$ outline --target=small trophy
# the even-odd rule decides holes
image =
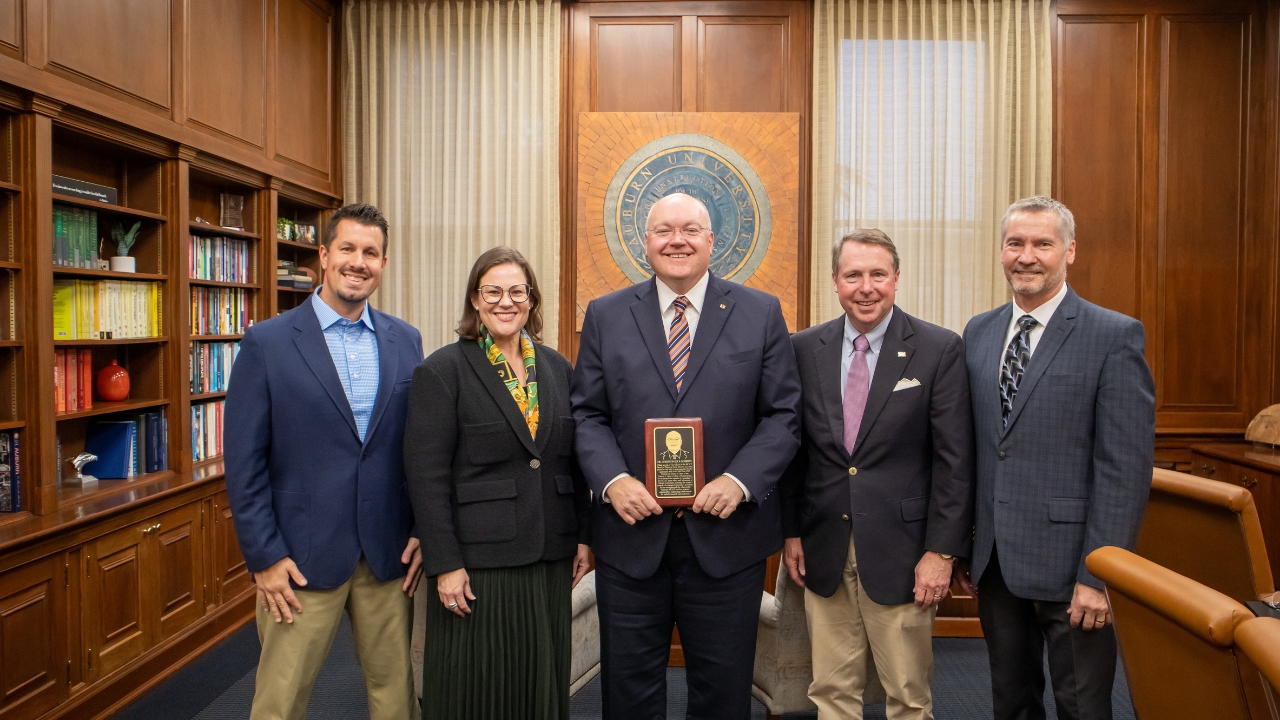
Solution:
[[[703,426],[701,418],[660,418],[645,420],[646,472],[645,485],[661,507],[691,507],[704,482],[703,459]]]
[[[86,475],[82,474],[83,467],[87,464],[98,459],[96,455],[87,452],[83,452],[71,459],[70,463],[74,466],[76,473],[72,476],[65,478],[64,482],[69,485],[80,486],[92,485],[98,483],[98,478],[91,475]]]

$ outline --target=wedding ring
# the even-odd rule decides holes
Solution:
[[[450,609],[458,607],[458,603],[457,602],[453,602],[446,607],[450,608]]]
[[[712,509],[714,513],[718,513],[721,512],[721,508],[720,507],[716,507]]]

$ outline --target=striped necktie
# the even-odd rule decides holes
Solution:
[[[675,310],[675,315],[669,333],[668,346],[677,392],[681,390],[685,372],[687,368],[691,344],[691,338],[688,323],[684,313],[688,306],[688,299],[684,296],[679,296],[672,303]]]
[[[1020,381],[1030,357],[1029,339],[1031,331],[1038,323],[1036,319],[1030,315],[1023,315],[1018,321],[1019,330],[1013,336],[1006,351],[1000,372],[1000,391],[1003,423],[1007,426]]]

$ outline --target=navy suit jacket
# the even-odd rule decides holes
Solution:
[[[364,444],[359,439],[356,423],[310,298],[291,311],[250,327],[244,336],[227,391],[224,442],[226,483],[239,543],[249,570],[258,573],[287,556],[295,562],[312,590],[336,588],[350,578],[362,555],[380,582],[404,576],[408,568],[399,561],[414,524],[403,465],[403,439],[412,373],[422,359],[421,335],[407,323],[371,308],[380,361],[380,382]]]
[[[973,514],[973,447],[972,418],[963,341],[956,333],[918,319],[895,307],[883,340],[853,454],[844,447],[842,359],[845,315],[792,336],[802,381],[802,446],[783,484],[784,533],[803,540],[807,587],[825,598],[833,595],[842,581],[852,532],[859,578],[869,598],[880,605],[906,604],[914,600],[915,568],[926,550],[958,556],[969,556]],[[917,381],[915,386],[898,388],[900,380]]]
[[[1085,557],[1100,546],[1117,546],[1133,550],[1150,487],[1154,449],[1154,384],[1144,356],[1145,333],[1140,321],[1084,301],[1070,287],[1045,329],[1021,379],[1007,426],[1003,425],[998,379],[1014,305],[1010,303],[971,319],[964,333],[974,416],[977,491],[972,577],[979,582],[994,549],[998,548],[1000,570],[1007,587],[1018,597],[1034,600],[1069,602],[1077,582],[1101,589],[1104,585],[1087,571]]]
[[[798,408],[800,388],[794,355],[778,298],[710,276],[681,391],[677,393],[654,279],[591,301],[586,312],[571,397],[577,427],[576,453],[592,493],[592,548],[600,559],[636,579],[648,578],[657,570],[666,546],[673,509],[628,526],[610,505],[600,502],[605,485],[621,472],[642,480],[646,471],[644,425],[646,418],[702,417],[704,425],[704,473],[708,482],[723,473],[735,475],[753,496],[725,520],[705,514],[685,513],[689,537],[700,565],[711,577],[724,577],[762,560],[781,548],[780,500],[774,489],[799,446]]]

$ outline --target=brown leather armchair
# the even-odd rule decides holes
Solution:
[[[1242,673],[1234,645],[1235,627],[1254,616],[1244,605],[1223,594],[1121,548],[1103,546],[1085,559],[1089,571],[1105,583],[1136,714],[1139,718],[1213,718],[1217,720],[1251,720],[1250,709],[1250,700],[1263,690],[1255,672],[1251,683]]]
[[[1162,469],[1154,469],[1150,496],[1136,546],[1137,554],[1161,566],[1220,592],[1242,603],[1252,600],[1269,599],[1275,590],[1259,518],[1252,494],[1247,489],[1226,483]]]
[[[1247,620],[1236,627],[1234,634],[1235,644],[1261,676],[1265,684],[1265,693],[1271,718],[1280,718],[1280,619],[1260,617]]]

